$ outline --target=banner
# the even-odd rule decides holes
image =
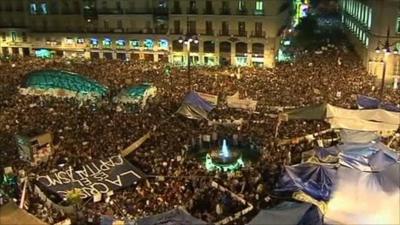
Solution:
[[[18,151],[21,160],[31,162],[33,157],[32,154],[32,150],[30,142],[30,140],[28,137],[20,135],[15,135]]]
[[[82,170],[74,170],[70,167],[64,171],[58,171],[46,176],[38,176],[37,180],[41,185],[58,194],[62,199],[66,196],[68,191],[75,189],[81,189],[81,198],[84,199],[92,196],[98,193],[105,194],[110,191],[125,188],[131,185],[144,177],[144,174],[138,169],[125,160],[121,155],[117,155],[104,160],[96,160],[88,164],[82,166]]]
[[[239,99],[239,94],[238,92],[231,96],[228,96],[226,99],[228,107],[232,108],[243,109],[251,111],[256,111],[257,101],[248,98],[244,99]]]

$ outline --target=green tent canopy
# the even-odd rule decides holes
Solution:
[[[62,89],[73,92],[80,93],[90,93],[95,94],[99,96],[105,96],[108,92],[108,88],[82,75],[75,73],[67,71],[59,70],[41,70],[39,71],[35,71],[28,74],[24,86],[25,88],[29,88],[49,90],[50,89]]]

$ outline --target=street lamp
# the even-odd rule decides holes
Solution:
[[[187,67],[187,71],[189,86],[189,90],[191,90],[191,82],[190,65],[190,54],[191,48],[190,50],[191,43],[198,44],[199,42],[197,35],[186,35],[179,38],[178,42],[187,46],[187,61],[188,59]]]
[[[386,73],[386,64],[387,64],[385,55],[389,55],[392,54],[391,48],[390,47],[394,44],[390,44],[389,41],[390,32],[390,28],[388,26],[387,32],[386,39],[383,45],[380,41],[378,41],[378,45],[376,49],[375,48],[375,52],[379,54],[379,53],[383,52],[384,54],[384,56],[382,60],[383,64],[383,68],[381,84],[380,95],[381,100],[383,99],[384,89]],[[395,54],[395,55],[399,54],[399,51],[396,46],[393,50],[393,54]],[[382,48],[381,50],[380,46],[381,44]]]

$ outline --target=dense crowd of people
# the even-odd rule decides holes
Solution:
[[[231,224],[245,224],[260,208],[275,204],[278,200],[273,198],[273,190],[284,165],[300,162],[302,152],[312,149],[316,144],[311,142],[277,145],[278,140],[301,136],[330,128],[324,121],[295,121],[283,122],[279,127],[279,132],[275,135],[277,118],[269,115],[276,113],[270,107],[296,107],[325,102],[345,108],[355,108],[357,94],[378,97],[379,93],[374,76],[367,74],[356,55],[341,46],[331,46],[321,53],[309,52],[299,52],[292,63],[278,64],[274,69],[246,68],[194,67],[191,72],[193,90],[217,95],[222,99],[237,92],[242,96],[259,101],[256,112],[229,109],[222,101],[209,115],[210,121],[230,121],[243,118],[243,124],[238,128],[211,125],[209,121],[199,121],[191,120],[175,114],[188,90],[187,70],[173,67],[170,77],[164,73],[166,64],[160,63],[120,61],[114,60],[82,61],[59,59],[44,60],[33,58],[23,58],[0,63],[0,163],[3,167],[12,166],[14,171],[25,170],[27,174],[47,174],[61,163],[74,167],[99,159],[115,155],[146,133],[151,130],[151,138],[125,158],[149,177],[128,188],[115,192],[110,201],[85,202],[78,214],[77,224],[97,224],[100,215],[110,215],[122,219],[135,219],[167,211],[182,205],[194,216],[208,222],[216,222],[247,207],[226,193],[211,186],[211,181],[216,181],[253,205],[256,209]],[[110,95],[100,101],[80,103],[74,99],[22,95],[17,91],[30,71],[52,68],[72,71],[89,77],[110,88]],[[246,161],[245,168],[233,174],[206,171],[203,160],[187,150],[202,136],[207,134],[218,138],[235,135],[242,140],[247,140],[261,152],[257,160]],[[36,135],[50,131],[54,137],[54,154],[48,161],[32,167],[20,160],[14,138],[14,134]],[[143,109],[136,112],[121,110],[110,100],[120,89],[148,81],[158,87],[158,93]],[[35,194],[30,191],[28,195],[30,212],[47,222],[53,223],[66,218],[65,214],[44,206]],[[400,103],[400,91],[387,88],[384,97],[387,102]],[[395,141],[391,146],[400,151],[400,143]]]

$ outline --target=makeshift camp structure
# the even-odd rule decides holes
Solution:
[[[142,84],[124,89],[114,98],[114,101],[122,103],[138,104],[142,103],[146,104],[147,99],[151,97],[155,97],[157,90],[157,88],[151,84],[147,83]]]
[[[298,202],[290,202],[286,201],[270,209],[262,210],[247,224],[250,225],[312,225],[322,225],[322,215],[317,207],[313,205],[308,203]]]
[[[0,207],[0,224],[9,225],[45,225],[47,224],[26,211],[22,209],[20,209],[14,202],[10,202]]]
[[[111,217],[107,216],[101,216],[101,225],[111,225],[116,224],[131,225],[206,225],[207,223],[190,215],[187,211],[182,208],[177,208],[166,212],[151,216],[139,219],[136,221],[128,221],[130,220],[120,221],[115,220]]]
[[[211,104],[197,93],[193,91],[190,91],[186,96],[182,104],[178,110],[177,113],[178,113],[190,119],[200,120],[203,119],[207,119],[207,116],[210,111],[215,108],[215,106]]]
[[[89,99],[98,98],[104,96],[108,93],[108,88],[100,84],[95,81],[76,73],[60,70],[42,70],[29,73],[20,91],[22,94],[33,95],[49,95],[57,97],[69,97],[84,98]]]
[[[292,192],[303,191],[303,192],[317,200],[329,200],[332,191],[332,187],[335,181],[336,173],[336,169],[332,166],[322,165],[310,163],[304,163],[291,166],[286,166],[284,173],[279,182],[275,191],[280,192]]]
[[[227,96],[226,100],[228,107],[232,108],[241,109],[252,111],[255,111],[258,102],[249,98],[241,99],[240,100],[239,92],[236,92],[235,94],[231,96]]]
[[[337,174],[337,180],[332,197],[328,203],[325,219],[326,224],[386,224],[399,224],[400,220],[400,216],[399,212],[400,206],[400,164],[396,163],[379,172],[369,173],[371,172],[364,172],[351,168],[343,167],[339,167]]]
[[[357,104],[360,108],[369,109],[376,109],[380,108],[386,110],[396,112],[400,112],[400,107],[398,104],[397,106],[391,103],[383,102],[378,99],[371,97],[360,95],[358,96],[357,97]]]
[[[387,111],[382,109],[376,109],[354,110],[337,107],[323,103],[325,104],[315,105],[289,111],[279,116],[283,120],[303,119],[306,120],[326,120],[331,126],[331,128],[346,129],[365,131],[393,131],[398,129],[400,124],[400,113]]]

